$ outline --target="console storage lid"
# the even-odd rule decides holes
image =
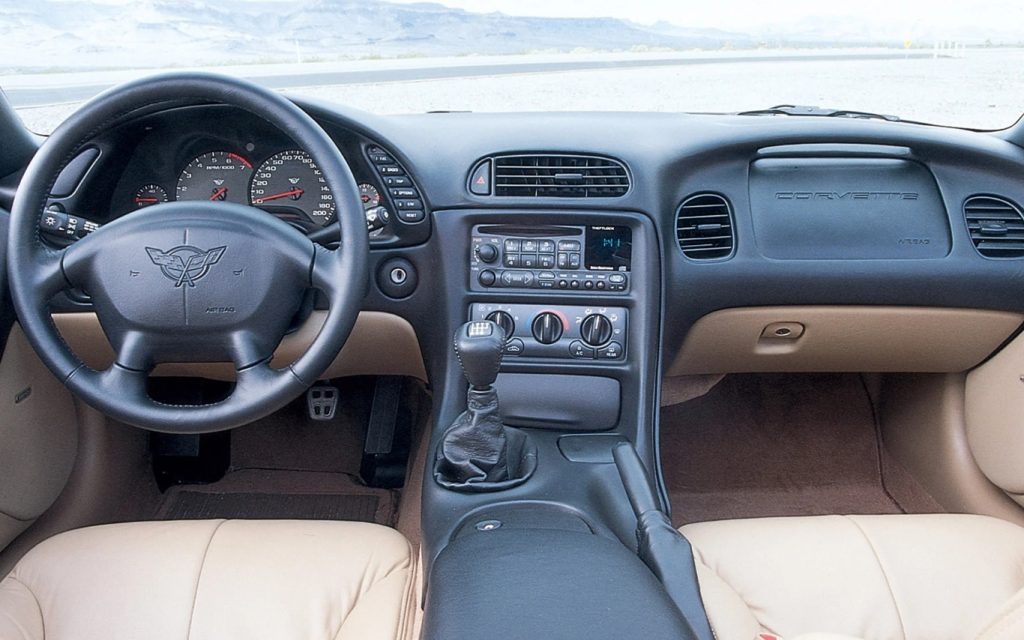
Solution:
[[[423,636],[424,640],[480,640],[533,640],[540,638],[595,640],[603,638],[631,638],[687,640],[695,636],[656,578],[634,554],[616,541],[583,532],[552,529],[500,528],[488,531],[477,531],[459,536],[438,556],[428,581]]]

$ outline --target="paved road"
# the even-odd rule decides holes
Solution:
[[[720,64],[787,62],[890,60],[932,57],[930,52],[898,52],[885,53],[829,54],[744,55],[721,57],[597,60],[576,60],[448,66],[429,68],[409,68],[337,71],[251,76],[252,80],[273,89],[285,89],[309,86],[327,86],[352,84],[477,77],[535,73]],[[4,91],[13,107],[28,107],[85,101],[113,84],[91,84],[66,87],[15,88]]]

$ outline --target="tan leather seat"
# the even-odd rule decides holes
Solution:
[[[53,537],[34,548],[0,584],[0,640],[168,640],[243,639],[305,640],[390,639],[406,637],[412,624],[414,563],[409,544],[399,533],[378,525],[348,522],[211,520],[114,524],[77,530]]]
[[[893,515],[885,516],[833,516],[755,519],[691,524],[680,529],[693,545],[701,591],[710,622],[719,640],[751,640],[776,637],[786,640],[836,640],[848,638],[871,640],[1005,640],[1024,638],[1024,528],[993,518],[965,515]]]

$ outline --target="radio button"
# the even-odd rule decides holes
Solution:
[[[538,244],[538,251],[542,253],[555,253],[555,243],[551,240],[540,240]]]
[[[619,274],[612,274],[608,276],[608,281],[613,284],[621,284],[625,283],[626,279],[625,275]]]
[[[539,256],[539,264],[540,268],[545,268],[549,269],[555,267],[555,258],[553,254],[544,255],[543,254]]]
[[[489,287],[494,285],[496,281],[496,275],[493,271],[489,270],[485,270],[480,272],[478,279],[479,282],[482,286]]]
[[[539,265],[538,255],[534,254],[525,254],[525,253],[521,255],[521,262],[520,266],[523,268],[531,268],[529,269],[537,268]]]
[[[568,257],[568,269],[576,269],[580,268],[581,264],[581,255],[578,253],[570,253]]]
[[[507,252],[516,252],[520,251],[521,247],[519,240],[511,239],[505,239],[504,242],[504,250]]]
[[[558,250],[567,252],[572,251],[581,251],[581,246],[579,241],[562,240],[558,242]]]
[[[562,269],[567,269],[568,267],[569,259],[568,254],[563,252],[557,254],[557,268]]]
[[[538,248],[538,242],[535,240],[522,240],[521,245],[521,251],[526,252],[537,252]]]
[[[503,263],[506,268],[517,268],[521,267],[521,256],[518,254],[511,253],[513,254],[506,253],[503,259]]]

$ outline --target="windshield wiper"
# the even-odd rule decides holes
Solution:
[[[772,116],[776,115],[849,118],[858,119],[875,119],[896,122],[901,120],[898,116],[875,113],[863,111],[843,109],[834,109],[811,106],[788,105],[784,104],[762,109],[740,112],[735,115],[752,116]]]

